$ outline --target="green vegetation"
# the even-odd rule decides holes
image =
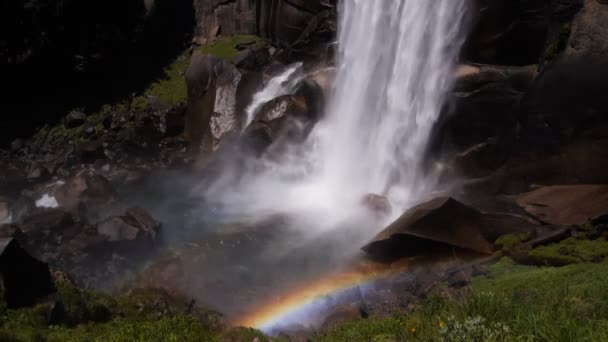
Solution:
[[[187,88],[184,75],[188,67],[190,58],[189,54],[185,53],[180,56],[169,66],[164,71],[164,75],[162,78],[151,84],[144,94],[146,96],[154,96],[159,98],[164,102],[171,105],[175,105],[179,103],[185,103],[187,100]],[[140,108],[143,106],[147,105],[147,99],[139,97],[134,99],[131,103],[131,107]]]
[[[557,244],[539,247],[529,253],[529,257],[537,264],[543,264],[555,266],[562,266],[575,263],[594,262],[602,261],[608,254],[608,242],[603,239],[594,240],[580,239],[572,237]]]
[[[519,234],[511,234],[505,235],[501,237],[496,240],[495,245],[500,248],[503,252],[507,252],[517,245],[521,243],[529,240],[530,238],[529,234],[525,233],[521,233]]]
[[[113,342],[126,341],[221,341],[250,342],[257,336],[259,342],[271,341],[259,331],[252,329],[234,329],[227,332],[221,332],[222,328],[213,321],[214,317],[211,313],[195,308],[188,312],[184,304],[171,302],[161,291],[142,291],[126,296],[119,297],[88,291],[84,291],[65,281],[57,281],[57,287],[62,300],[64,311],[61,324],[57,323],[53,325],[49,321],[52,309],[52,304],[42,304],[32,308],[13,310],[7,309],[5,303],[0,301],[0,341],[62,341],[109,341]]]
[[[88,113],[86,121],[81,127],[68,128],[61,122],[53,126],[45,126],[40,129],[33,138],[34,145],[39,146],[49,145],[54,146],[60,145],[71,141],[77,145],[83,142],[92,140],[103,133],[104,129],[111,128],[125,128],[132,127],[139,113],[147,112],[152,110],[150,103],[155,98],[168,105],[173,106],[187,101],[187,87],[184,75],[189,65],[190,56],[188,52],[185,52],[170,65],[165,68],[161,77],[150,84],[140,95],[127,98],[112,104],[105,105],[93,113]],[[106,126],[109,121],[111,127]],[[87,131],[91,127],[93,131]]]
[[[187,87],[184,75],[189,65],[190,59],[190,52],[186,51],[163,70],[162,76],[149,84],[145,90],[135,96],[131,96],[111,104],[104,105],[94,113],[87,113],[87,120],[82,126],[73,128],[66,128],[62,122],[52,126],[45,126],[40,129],[33,138],[36,146],[43,146],[48,145],[57,146],[71,141],[77,145],[87,141],[94,140],[103,133],[106,128],[128,128],[134,126],[139,114],[151,111],[151,102],[159,101],[170,106],[187,103]],[[201,46],[200,51],[222,58],[232,62],[239,52],[236,47],[241,44],[249,44],[254,47],[264,44],[261,38],[251,35],[235,35],[237,36],[223,38],[212,44]]]
[[[238,54],[237,46],[240,44],[244,44],[251,43],[251,46],[258,46],[263,44],[263,40],[257,36],[249,35],[235,35],[235,36],[223,38],[219,39],[215,44],[204,45],[200,47],[200,51],[218,57],[223,58],[230,62],[234,60]]]
[[[608,243],[603,239],[591,240],[582,237],[568,239],[556,244],[531,250],[530,254],[564,258],[572,263],[562,267],[543,267],[519,265],[506,256],[490,267],[490,274],[485,277],[474,278],[469,288],[456,292],[443,291],[429,298],[412,314],[408,316],[363,320],[346,323],[322,335],[318,341],[525,341],[608,341],[608,260],[602,260],[608,253]],[[504,243],[514,240],[508,237]]]

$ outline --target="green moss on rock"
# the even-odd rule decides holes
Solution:
[[[495,242],[495,245],[499,248],[504,252],[508,252],[510,250],[515,246],[530,239],[530,235],[527,233],[521,233],[519,234],[510,234],[499,237]]]
[[[559,243],[546,246],[542,246],[530,251],[529,256],[535,263],[556,266],[562,266],[576,263],[595,262],[599,262],[608,256],[608,241],[601,239],[595,240],[579,239],[575,237],[571,237]]]
[[[257,36],[251,35],[236,35],[231,37],[222,38],[213,44],[204,45],[199,48],[201,52],[225,59],[232,63],[237,56],[239,52],[237,49],[237,45],[251,43],[251,46],[259,46],[263,44],[263,40]]]

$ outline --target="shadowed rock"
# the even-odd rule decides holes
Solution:
[[[0,239],[0,270],[4,283],[4,294],[6,302],[9,308],[16,308],[32,306],[40,299],[56,292],[51,276],[48,265],[32,257],[22,248],[17,240],[12,238]]]
[[[390,261],[405,257],[428,253],[438,249],[442,250],[455,247],[474,251],[485,254],[492,254],[492,246],[490,242],[495,240],[498,236],[511,232],[531,230],[535,225],[521,217],[510,214],[487,214],[465,205],[451,198],[437,198],[408,210],[399,218],[378,235],[367,245],[362,248],[374,259],[382,261]]]

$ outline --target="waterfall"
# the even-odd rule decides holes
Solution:
[[[466,33],[467,0],[343,0],[339,4],[338,67],[334,92],[330,99],[325,118],[316,125],[305,144],[293,148],[293,153],[279,161],[262,161],[264,171],[240,178],[240,189],[226,192],[226,187],[234,187],[234,182],[226,180],[224,185],[215,184],[206,190],[210,198],[218,198],[235,212],[276,211],[298,213],[321,222],[326,226],[340,222],[358,212],[362,198],[370,193],[387,195],[398,215],[432,186],[422,166],[431,133],[453,81],[453,73]],[[258,94],[248,109],[248,123],[252,120],[255,112],[268,97],[285,91],[285,83],[299,66],[295,65],[270,82],[264,91]],[[317,221],[308,226],[319,226]]]
[[[328,120],[321,125],[317,133],[324,183],[340,192],[346,189],[355,197],[365,193],[382,193],[394,203],[403,205],[425,190],[425,178],[421,166],[433,126],[437,119],[453,80],[452,73],[465,37],[465,23],[467,0],[386,0],[380,1],[349,0],[341,2],[339,22],[339,57],[335,96],[330,104]]]

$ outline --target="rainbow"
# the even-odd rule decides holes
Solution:
[[[356,287],[363,287],[377,280],[385,278],[404,268],[403,264],[398,267],[393,267],[374,264],[357,269],[326,276],[315,282],[288,292],[288,294],[272,300],[267,304],[248,314],[235,320],[234,324],[240,326],[254,327],[265,332],[271,332],[278,328],[315,322],[319,324],[318,320],[325,318],[320,316],[327,307],[327,296],[338,296]]]

